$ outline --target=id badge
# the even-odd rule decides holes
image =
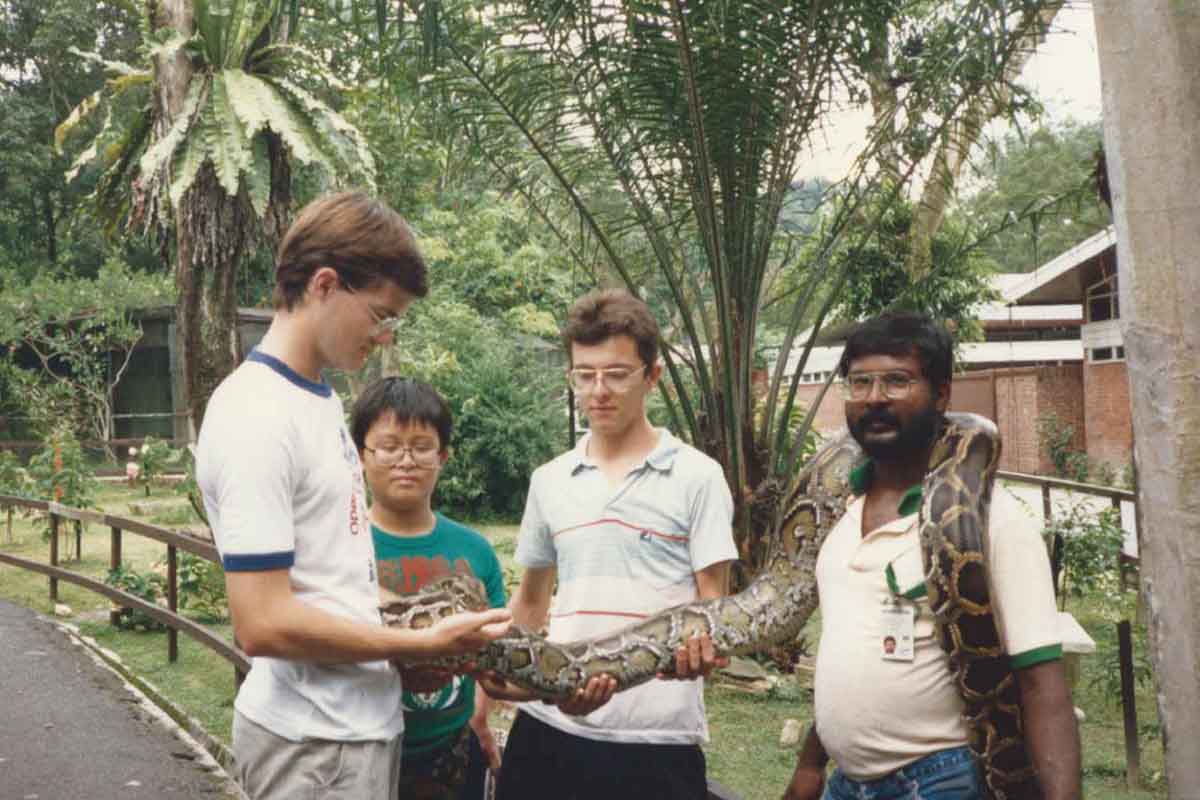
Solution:
[[[881,657],[885,660],[911,662],[914,658],[915,607],[909,604],[887,604],[881,608],[882,622],[880,629],[881,633],[879,645]]]

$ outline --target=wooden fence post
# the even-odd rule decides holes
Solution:
[[[1063,548],[1065,544],[1061,533],[1055,532],[1051,545],[1050,561],[1052,573],[1052,583],[1056,598],[1060,593],[1060,578],[1062,567]],[[1049,526],[1052,520],[1051,489],[1049,483],[1042,483],[1040,487],[1042,496],[1043,516],[1044,526]]]
[[[76,550],[75,561],[82,561],[82,532],[83,524],[81,520],[75,520],[74,523]]]
[[[110,553],[110,571],[114,572],[121,567],[122,559],[122,532],[120,528],[114,525],[110,527],[111,534]],[[120,608],[113,608],[110,612],[110,624],[115,627],[119,625],[122,609]]]
[[[178,613],[178,586],[177,549],[175,545],[168,545],[168,607],[172,613]],[[168,627],[168,657],[171,664],[178,660],[178,631],[173,627]]]
[[[1118,623],[1118,636],[1122,702],[1126,759],[1126,786],[1132,790],[1140,787],[1140,748],[1138,736],[1131,633],[1131,624],[1127,619]]]
[[[58,515],[52,511],[50,513],[50,562],[51,566],[58,566],[59,560],[59,520]],[[51,602],[58,602],[58,580],[52,576],[49,580],[49,594]]]

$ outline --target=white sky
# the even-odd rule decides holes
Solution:
[[[1036,93],[1045,106],[1045,119],[1051,121],[1072,118],[1081,121],[1099,119],[1101,112],[1100,76],[1091,0],[1069,0],[1068,5],[1057,16],[1052,31],[1022,73],[1022,82]],[[862,144],[863,133],[870,119],[869,111],[862,110],[838,114],[814,143],[813,153],[801,160],[799,175],[809,177],[817,175],[836,180],[844,176]],[[988,128],[987,135],[997,137],[1004,134],[1007,124],[996,123]]]

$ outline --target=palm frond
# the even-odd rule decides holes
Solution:
[[[253,138],[258,132],[269,128],[279,135],[295,158],[303,164],[308,165],[325,160],[316,132],[311,123],[301,115],[296,113],[285,95],[270,82],[260,77],[248,74],[240,70],[226,70],[224,74],[229,100],[234,113],[244,126],[245,135]]]
[[[55,128],[54,137],[55,150],[61,154],[64,140],[78,124],[89,116],[98,106],[105,90],[101,89],[88,96],[75,107],[64,121]]]
[[[310,93],[286,79],[276,78],[273,82],[295,100],[319,133],[319,140],[325,144],[325,150],[332,151],[337,161],[336,173],[358,178],[373,192],[375,184],[375,167],[374,158],[364,136],[340,114]]]
[[[207,82],[202,80],[193,80],[181,108],[168,132],[150,147],[140,159],[138,169],[144,180],[157,181],[163,167],[173,159],[176,150],[186,138],[196,119],[202,96],[207,93]]]
[[[206,141],[208,154],[213,163],[219,183],[229,197],[234,197],[238,194],[241,174],[251,168],[253,158],[249,139],[231,105],[224,72],[217,72],[212,79],[211,96],[203,111],[201,135]]]
[[[172,165],[172,176],[168,191],[168,195],[171,207],[178,208],[184,194],[194,183],[204,162],[209,158],[208,139],[203,136],[193,136],[185,139],[175,153]]]

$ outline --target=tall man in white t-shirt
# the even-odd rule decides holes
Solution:
[[[378,583],[361,466],[338,395],[322,379],[323,369],[358,370],[374,347],[392,342],[392,324],[414,299],[427,293],[425,267],[405,221],[388,207],[358,192],[320,198],[305,208],[287,232],[277,254],[274,320],[262,342],[216,390],[207,405],[197,449],[197,477],[225,571],[229,605],[236,637],[253,662],[234,704],[233,747],[239,780],[251,798],[396,798],[403,724],[400,678],[388,661],[473,652],[507,630],[507,610],[458,615],[422,631],[387,629],[380,624]]]
[[[823,623],[814,679],[814,723],[804,743],[784,800],[847,800],[864,796],[884,800],[915,797],[966,800],[982,797],[981,774],[968,748],[962,701],[953,683],[946,655],[938,643],[925,591],[917,521],[923,481],[942,415],[949,405],[954,346],[945,328],[922,316],[895,314],[867,321],[848,338],[839,368],[845,390],[847,427],[869,458],[850,475],[857,496],[820,548],[816,571]],[[1080,797],[1080,753],[1078,732],[1061,659],[1061,641],[1046,549],[1037,534],[1016,523],[1021,513],[1008,493],[998,488],[993,495],[987,563],[993,604],[1001,639],[1017,677],[1025,738],[1045,800]],[[838,767],[825,786],[825,766],[831,757]]]
[[[644,404],[660,377],[658,324],[644,303],[623,290],[588,293],[572,306],[562,335],[570,357],[570,380],[589,423],[589,432],[574,449],[538,468],[532,477],[515,557],[525,570],[510,604],[515,622],[538,630],[549,615],[549,639],[562,642],[598,636],[676,604],[721,596],[726,590],[729,563],[738,556],[731,535],[732,500],[721,465],[648,421]],[[706,795],[705,757],[699,746],[708,736],[700,677],[719,663],[708,638],[693,640],[676,654],[674,680],[655,680],[607,699],[612,686],[592,690],[596,703],[524,704],[511,728],[498,783],[497,800],[623,798],[630,800],[695,800]],[[480,682],[491,695],[498,688],[485,678]]]

